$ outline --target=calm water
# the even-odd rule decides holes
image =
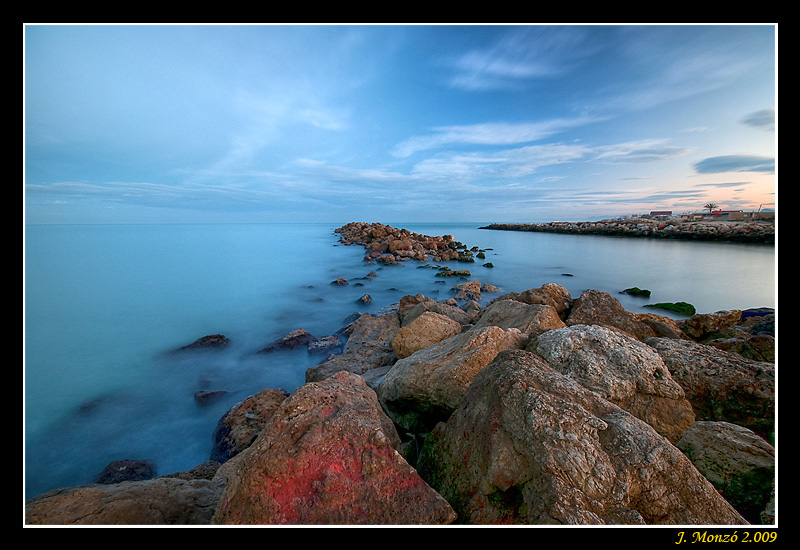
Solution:
[[[340,245],[332,224],[252,224],[244,225],[79,225],[26,227],[25,268],[25,375],[26,495],[30,497],[52,488],[93,482],[108,461],[129,458],[153,461],[159,475],[187,470],[208,459],[216,422],[232,405],[266,387],[281,387],[291,391],[303,383],[305,370],[319,360],[304,351],[254,355],[265,344],[300,326],[318,337],[331,334],[343,326],[345,318],[356,311],[372,312],[415,292],[444,300],[454,280],[443,284],[432,269],[417,269],[418,261],[384,269],[362,263],[363,247]],[[565,286],[575,298],[588,287],[614,294],[628,310],[662,312],[641,307],[649,302],[688,301],[700,312],[776,305],[775,250],[769,246],[477,230],[482,223],[438,224],[386,222],[428,235],[452,234],[462,243],[488,248],[487,257],[496,267],[448,262],[453,269],[469,268],[474,279],[499,286],[504,291],[521,291],[554,281]],[[224,351],[171,355],[167,352],[215,332],[227,335],[233,344]],[[192,396],[200,389],[229,391],[225,399],[200,407]],[[616,294],[631,285],[652,290],[651,300]],[[341,276],[351,281],[347,287],[331,287],[330,282]],[[367,292],[374,300],[367,307],[355,301]],[[372,280],[359,280],[372,269],[380,274]]]

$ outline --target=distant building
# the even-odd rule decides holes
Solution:
[[[688,221],[707,220],[720,220],[739,221],[756,220],[761,219],[763,220],[775,218],[775,211],[745,212],[741,210],[717,210],[710,213],[706,212],[698,212],[682,215],[681,218]]]
[[[651,211],[649,215],[653,217],[660,216],[664,216],[671,217],[672,215],[672,211]]]
[[[734,212],[728,214],[728,220],[745,220],[768,219],[775,219],[775,211],[768,211],[748,212],[738,211]]]

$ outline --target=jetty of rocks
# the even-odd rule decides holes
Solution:
[[[454,235],[429,236],[379,223],[351,222],[335,230],[340,236],[340,242],[346,245],[361,244],[366,250],[364,260],[387,264],[396,264],[405,260],[434,261],[457,261],[474,262],[474,253],[478,251],[477,247],[468,250],[466,245],[455,240]]]
[[[775,221],[697,221],[661,220],[641,218],[613,219],[599,221],[530,223],[493,223],[480,228],[483,229],[596,235],[677,239],[745,243],[756,243],[775,244]]]
[[[552,283],[518,292],[499,294],[482,307],[472,294],[485,286],[472,280],[457,296],[438,301],[422,294],[408,295],[376,312],[348,317],[323,356],[314,348],[320,342],[298,327],[260,351],[308,348],[309,365],[304,384],[292,392],[270,387],[234,405],[218,422],[209,459],[190,471],[158,476],[145,465],[111,464],[114,476],[94,483],[49,491],[25,502],[25,523],[31,525],[510,525],[680,525],[731,526],[775,523],[775,311],[767,308],[699,313],[683,320],[625,310],[615,296],[591,289],[574,298],[564,286]],[[428,237],[385,226],[355,223],[339,229],[344,242],[363,244],[371,257],[450,259],[465,248],[450,237]],[[221,334],[199,342],[228,343]]]

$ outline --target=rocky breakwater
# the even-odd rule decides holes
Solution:
[[[422,235],[405,229],[399,229],[379,223],[351,222],[335,230],[340,236],[340,241],[346,245],[361,244],[366,250],[364,260],[387,264],[394,264],[411,259],[421,261],[447,261],[454,260],[468,262],[474,262],[473,253],[478,250],[468,250],[465,244],[456,241],[453,235],[435,236]]]
[[[615,219],[596,221],[572,222],[522,223],[494,223],[480,228],[482,229],[598,235],[716,241],[746,243],[764,243],[775,244],[775,225],[773,221],[681,221],[673,220],[667,221],[642,218],[620,220]]]
[[[715,312],[681,320],[626,311],[612,295],[590,289],[574,299],[562,285],[552,284],[499,296],[483,307],[468,298],[437,301],[417,293],[377,313],[360,315],[339,333],[348,341],[338,352],[307,371],[305,384],[290,394],[269,388],[231,408],[216,430],[211,473],[200,480],[188,473],[153,479],[67,488],[41,495],[26,503],[26,523],[384,524],[739,525],[774,522],[774,476],[775,364],[750,358],[714,342],[774,329],[771,310]]]

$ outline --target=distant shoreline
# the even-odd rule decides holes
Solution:
[[[697,221],[657,220],[641,218],[622,220],[605,220],[593,222],[502,223],[493,223],[478,228],[492,230],[541,232],[613,236],[657,238],[739,243],[775,244],[775,222],[753,221]]]

